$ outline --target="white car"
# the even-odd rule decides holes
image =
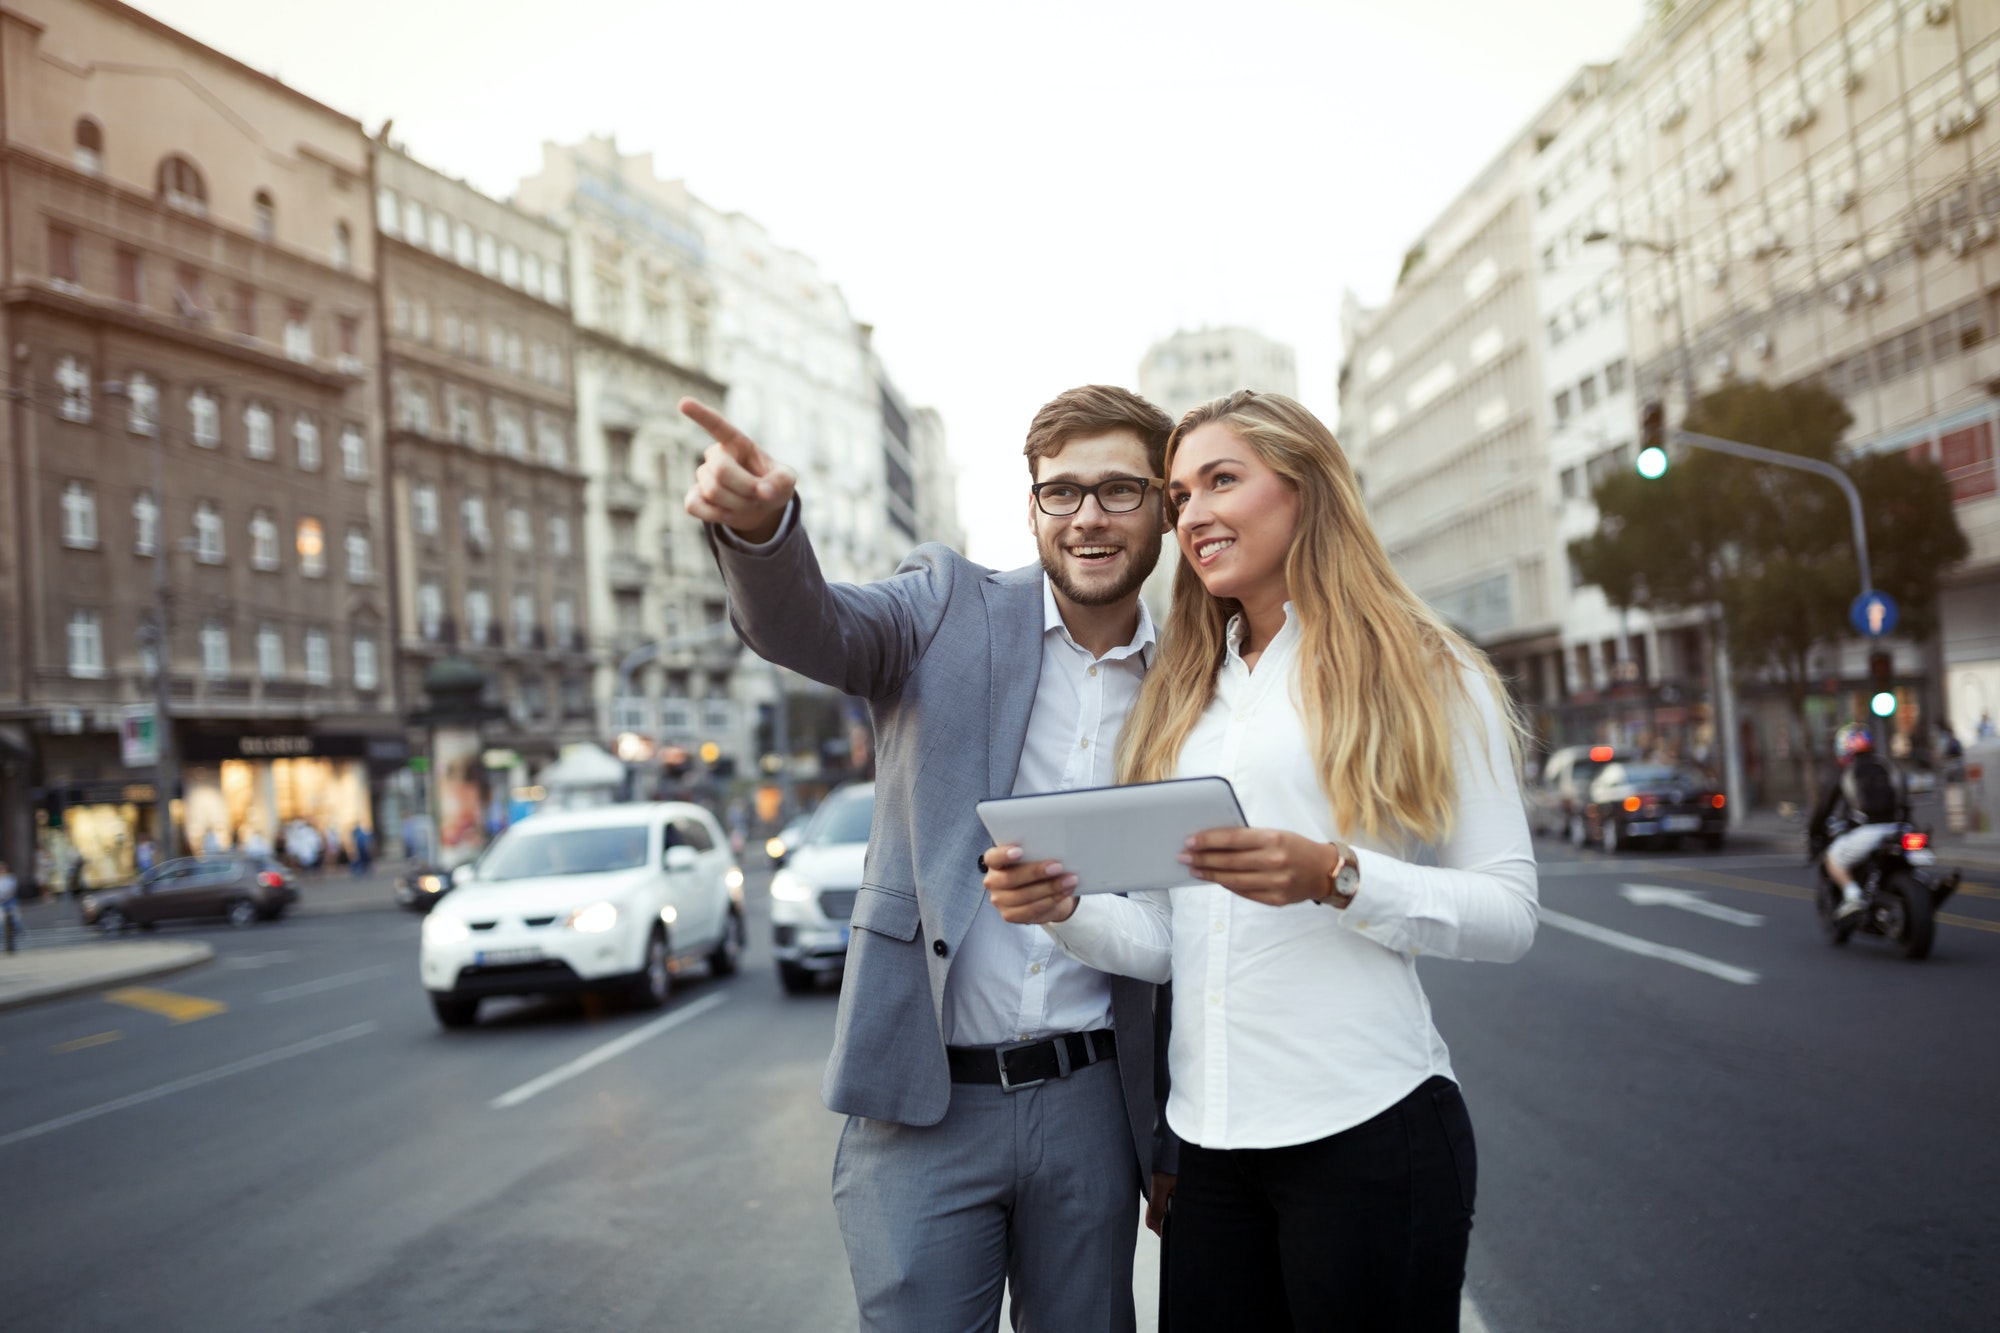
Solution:
[[[796,845],[787,849],[770,885],[775,954],[780,982],[787,993],[801,994],[813,989],[819,976],[844,970],[853,907],[862,878],[875,801],[872,782],[840,788],[826,797]]]
[[[484,997],[597,990],[622,992],[644,1008],[664,1003],[674,974],[685,962],[704,958],[715,976],[735,972],[743,944],[742,875],[719,824],[706,810],[692,804],[658,803],[539,813],[504,832],[473,865],[456,871],[453,890],[423,921],[419,972],[441,1025],[467,1027]]]

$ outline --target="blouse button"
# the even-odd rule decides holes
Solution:
[[[1087,674],[1092,677],[1098,676],[1098,667],[1094,664],[1087,667]]]

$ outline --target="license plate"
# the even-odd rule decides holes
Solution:
[[[1910,864],[1927,866],[1936,864],[1936,854],[1928,849],[1913,849],[1905,853],[1906,858]]]
[[[1699,816],[1686,815],[1666,816],[1662,823],[1665,832],[1691,832],[1699,830],[1701,821]]]
[[[503,966],[542,961],[543,954],[539,948],[531,947],[482,951],[475,954],[475,966]]]

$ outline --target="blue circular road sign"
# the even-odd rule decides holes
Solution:
[[[1884,592],[1876,590],[1858,596],[1850,606],[1850,621],[1859,633],[1870,638],[1879,638],[1893,631],[1898,621],[1898,609],[1894,599]]]

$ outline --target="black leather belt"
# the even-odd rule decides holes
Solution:
[[[995,1047],[946,1046],[951,1078],[954,1082],[995,1084],[1010,1092],[1039,1085],[1115,1055],[1115,1033],[1107,1028],[1085,1032],[1069,1033],[1035,1041],[1012,1043]]]

